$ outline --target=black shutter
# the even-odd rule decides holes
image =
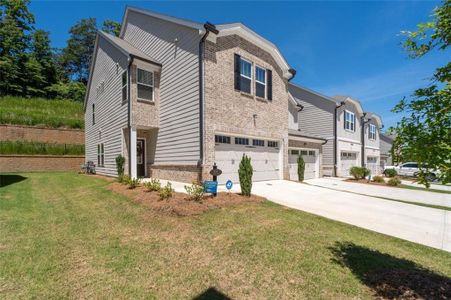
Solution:
[[[267,98],[268,100],[272,100],[272,71],[268,69],[267,72]]]
[[[346,110],[344,110],[343,113],[344,113],[343,115],[343,119],[344,123],[343,121],[344,127],[345,130],[346,128]]]
[[[234,88],[237,90],[241,90],[240,87],[240,57],[238,54],[234,54]]]

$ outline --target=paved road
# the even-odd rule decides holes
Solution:
[[[317,186],[329,188],[337,190],[357,193],[372,196],[381,197],[412,202],[451,207],[451,194],[432,192],[426,191],[405,189],[393,187],[372,185],[361,183],[356,183],[344,181],[342,178],[320,178],[316,179],[306,180],[306,183]]]
[[[289,181],[279,180],[275,181],[257,182],[253,184],[253,193],[264,197],[279,204],[364,228],[392,236],[451,252],[451,211],[430,208],[372,197],[359,195],[347,192],[343,192]],[[238,192],[239,186],[235,185],[233,190]]]

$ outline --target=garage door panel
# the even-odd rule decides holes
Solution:
[[[308,150],[304,149],[300,150],[294,149],[294,151],[300,151],[295,153],[302,153],[300,152],[306,153],[303,157],[305,165],[304,175],[304,179],[313,179],[319,176],[318,172],[318,168],[317,161],[319,159],[317,151],[313,149]],[[298,154],[291,154],[291,151],[288,158],[289,162],[289,170],[290,180],[298,181],[298,172],[297,174],[298,166],[297,162],[298,158]]]

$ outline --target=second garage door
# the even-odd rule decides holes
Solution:
[[[350,169],[355,166],[358,166],[357,157],[357,153],[355,152],[349,152],[343,151],[340,156],[341,160],[341,170],[340,174],[342,177],[346,177],[350,176]]]
[[[253,169],[253,181],[275,180],[280,178],[279,152],[280,152],[279,148],[273,146],[278,146],[278,142],[270,141],[257,140],[257,143],[251,139],[241,138],[235,141],[235,137],[230,139],[224,139],[231,143],[216,143],[215,150],[215,161],[219,169],[222,169],[222,175],[218,177],[219,184],[223,184],[230,179],[235,183],[239,183],[238,168],[243,155],[244,153],[251,158],[251,162]],[[255,144],[259,144],[261,146],[252,146]]]
[[[289,149],[289,168],[290,180],[298,181],[298,172],[297,174],[298,166],[297,161],[299,154],[302,154],[305,164],[304,179],[313,179],[319,177],[319,165],[318,161],[319,157],[317,149]]]

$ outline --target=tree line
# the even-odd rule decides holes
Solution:
[[[100,28],[95,18],[82,19],[72,26],[69,31],[69,38],[66,46],[62,49],[52,48],[49,32],[35,27],[35,18],[29,9],[30,0],[0,0],[0,96],[9,95],[27,97],[37,97],[63,99],[69,99],[77,101],[83,101],[89,74],[89,66],[94,47],[97,29],[100,29],[111,34],[119,36],[120,23],[110,20],[105,20]]]

